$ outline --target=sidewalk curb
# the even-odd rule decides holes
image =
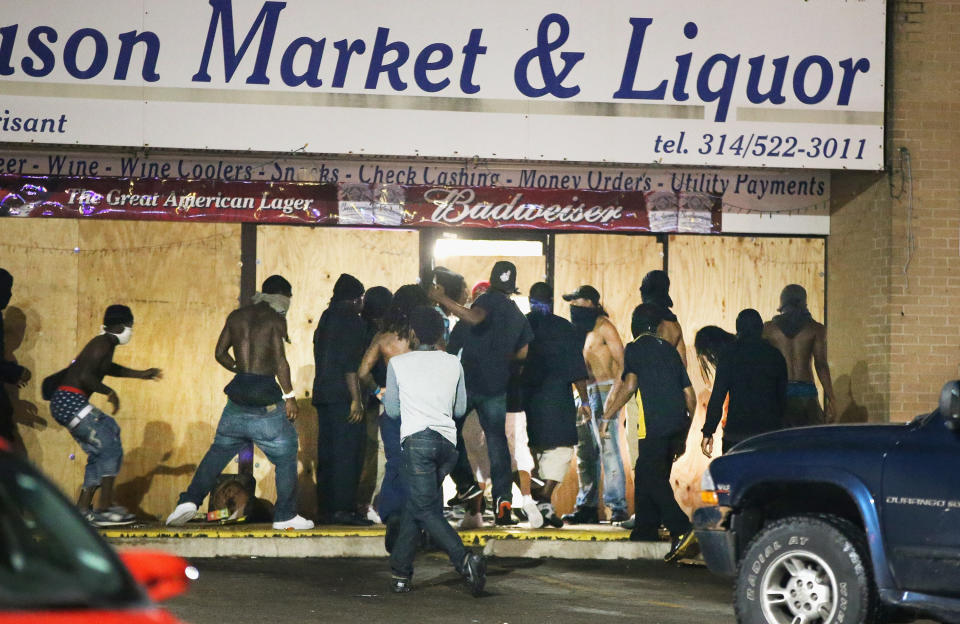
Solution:
[[[351,557],[375,558],[388,556],[383,545],[384,528],[325,528],[308,531],[274,531],[268,527],[244,526],[214,527],[188,527],[181,529],[114,529],[101,532],[117,548],[144,548],[159,549],[188,558],[227,557],[251,557],[322,558]],[[669,549],[668,542],[630,542],[623,531],[554,529],[540,530],[519,529],[461,530],[460,535],[465,545],[483,547],[484,554],[497,557],[613,560],[618,559],[662,559]]]

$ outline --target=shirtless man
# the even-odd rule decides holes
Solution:
[[[47,383],[55,383],[50,405],[52,417],[67,429],[88,456],[78,507],[90,522],[97,526],[113,526],[132,523],[136,518],[121,507],[114,505],[113,494],[114,483],[122,462],[123,453],[119,427],[115,420],[89,403],[89,397],[94,393],[105,394],[115,415],[121,406],[117,393],[102,382],[105,376],[159,380],[162,376],[161,369],[133,370],[112,362],[116,345],[126,345],[131,339],[134,319],[129,307],[122,305],[111,305],[105,311],[101,334],[90,340],[71,365],[66,369],[49,377]],[[101,489],[98,508],[92,510],[92,500],[97,489]]]
[[[604,488],[604,503],[611,509],[611,522],[622,522],[628,520],[624,469],[619,446],[621,413],[608,421],[602,419],[606,399],[621,383],[624,347],[616,328],[607,316],[600,302],[600,293],[591,285],[583,285],[573,292],[562,296],[570,303],[571,319],[575,328],[586,335],[583,352],[589,376],[587,391],[589,396],[592,417],[578,421],[577,465],[580,485],[575,513],[564,515],[563,520],[570,524],[595,523],[599,522],[599,484],[602,469]]]
[[[401,286],[394,295],[384,320],[384,329],[375,335],[364,355],[357,373],[360,385],[366,395],[372,390],[379,390],[386,387],[386,369],[391,358],[409,352],[411,333],[409,322],[410,314],[416,307],[430,305],[425,289],[415,284]],[[385,544],[387,552],[391,552],[399,525],[400,513],[406,498],[406,490],[401,481],[400,470],[400,420],[383,416],[379,419],[380,435],[383,441],[386,463],[377,508],[381,521],[387,526]]]
[[[783,425],[787,427],[815,425],[834,421],[834,397],[827,357],[825,326],[813,320],[807,308],[807,293],[801,285],[791,284],[784,288],[780,297],[779,315],[764,325],[763,337],[780,351],[787,363],[788,381]],[[820,405],[811,367],[811,359],[824,392],[826,406],[826,422]]]
[[[195,516],[198,507],[214,487],[218,476],[237,453],[251,442],[257,445],[275,466],[277,498],[274,514],[273,528],[277,530],[303,530],[313,528],[314,523],[296,514],[298,434],[292,423],[299,413],[292,386],[290,368],[285,356],[284,341],[287,337],[285,316],[292,296],[292,287],[282,276],[274,275],[263,281],[262,292],[254,294],[253,303],[230,312],[217,343],[215,357],[218,363],[236,375],[224,389],[228,399],[221,416],[213,443],[201,462],[187,490],[180,495],[178,505],[165,521],[167,526],[183,526]]]
[[[678,351],[684,366],[687,367],[687,354],[682,329],[675,314],[671,310],[673,302],[669,294],[670,281],[668,275],[663,270],[654,270],[647,273],[643,279],[640,289],[642,303],[655,306],[661,317],[657,332],[658,337],[673,345]]]

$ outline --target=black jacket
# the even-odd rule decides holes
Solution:
[[[724,400],[729,392],[730,398],[727,420],[724,430],[725,437],[737,441],[782,427],[787,381],[787,367],[783,356],[777,349],[761,338],[739,339],[721,354],[716,371],[714,384],[702,433],[706,436],[712,436],[722,418]]]

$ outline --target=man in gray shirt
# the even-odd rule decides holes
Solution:
[[[388,417],[401,420],[401,475],[408,489],[408,495],[400,520],[390,557],[393,591],[399,593],[410,592],[413,566],[420,530],[426,531],[437,545],[447,553],[453,566],[465,578],[475,597],[481,594],[485,583],[485,562],[482,556],[467,551],[458,535],[444,518],[441,483],[457,461],[455,418],[464,417],[467,402],[463,370],[457,357],[437,349],[436,344],[442,340],[444,326],[440,313],[432,307],[421,306],[414,309],[410,316],[412,351],[390,359],[387,369],[387,383],[384,395],[384,409]]]

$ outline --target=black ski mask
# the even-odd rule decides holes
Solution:
[[[601,308],[579,306],[570,306],[571,316],[571,321],[575,328],[584,333],[588,333],[594,330],[597,319],[601,313]]]

